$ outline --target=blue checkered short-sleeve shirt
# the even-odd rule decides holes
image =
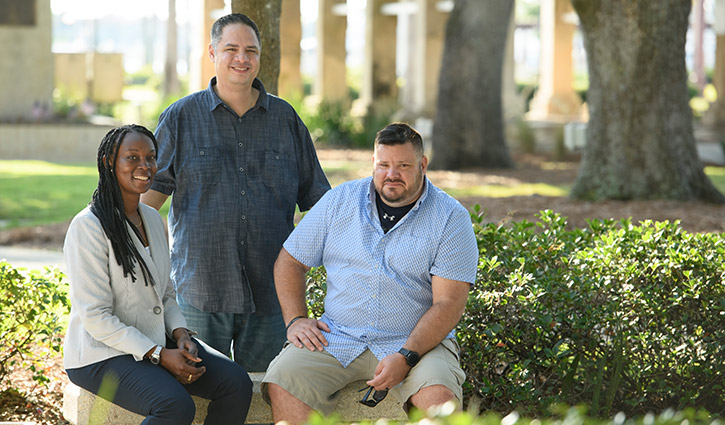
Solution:
[[[432,305],[432,275],[470,283],[475,281],[478,259],[478,252],[469,212],[454,199],[425,179],[426,188],[414,207],[387,234],[382,231],[375,206],[372,177],[345,183],[331,190],[308,212],[284,244],[285,249],[300,262],[311,267],[324,265],[327,273],[327,290],[324,315],[320,319],[329,325],[331,332],[324,334],[329,343],[327,350],[346,367],[368,347],[379,360],[400,350],[419,320]],[[454,338],[453,330],[447,337]]]

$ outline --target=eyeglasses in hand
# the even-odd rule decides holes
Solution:
[[[362,400],[359,400],[359,403],[369,407],[374,407],[384,400],[388,393],[388,390],[376,390],[373,392],[374,388],[372,386],[368,386],[361,389],[357,392],[361,392],[367,389],[367,391],[364,396]],[[372,398],[370,396],[372,392]]]

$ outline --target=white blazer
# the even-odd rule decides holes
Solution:
[[[161,217],[155,209],[140,203],[139,210],[149,242],[151,256],[136,236],[130,224],[126,224],[136,247],[146,263],[155,284],[146,286],[140,264],[135,264],[136,281],[132,282],[131,276],[124,277],[122,267],[116,261],[113,249],[98,219],[88,207],[76,215],[69,226],[64,245],[64,252],[70,285],[71,311],[64,344],[64,368],[69,369],[81,367],[120,355],[131,354],[138,362],[155,345],[165,345],[165,334],[170,335],[175,328],[186,327],[186,322],[176,300],[176,293],[170,278],[170,263],[168,245]]]

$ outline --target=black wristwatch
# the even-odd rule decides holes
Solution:
[[[406,348],[401,348],[398,352],[404,356],[407,365],[411,367],[413,367],[418,363],[420,359],[420,355],[417,352],[405,349]]]

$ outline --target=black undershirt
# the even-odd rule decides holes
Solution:
[[[375,192],[376,200],[376,205],[382,230],[386,233],[395,226],[395,224],[409,212],[415,204],[415,202],[402,207],[393,207],[389,206],[383,202],[378,192]]]

